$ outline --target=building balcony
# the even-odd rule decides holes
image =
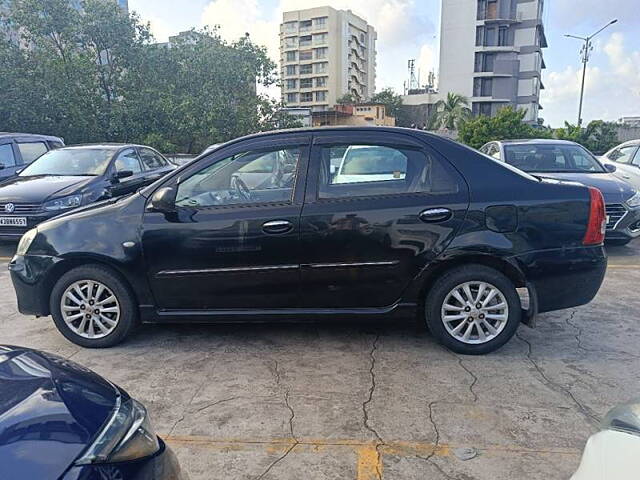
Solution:
[[[494,52],[513,52],[518,53],[520,52],[520,48],[513,45],[479,45],[475,47],[475,52],[485,52],[489,53]]]

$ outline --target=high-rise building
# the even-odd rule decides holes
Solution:
[[[540,90],[544,88],[541,79],[541,72],[545,67],[542,50],[547,46],[542,19],[544,0],[443,0],[442,4],[441,21],[439,87],[440,97],[446,96],[448,92],[458,93],[470,98],[473,115],[494,115],[499,108],[509,105],[526,111],[525,121],[533,123],[538,121]]]
[[[375,91],[376,45],[376,31],[367,22],[350,11],[336,10],[330,7],[320,7],[283,13],[283,22],[280,27],[280,60],[282,84],[282,99],[288,107],[311,107],[313,111],[323,111],[336,104],[337,99],[348,93],[357,101],[367,101]]]

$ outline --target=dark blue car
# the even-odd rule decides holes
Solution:
[[[48,353],[18,347],[0,346],[0,479],[5,480],[102,480],[106,479],[137,480],[179,480],[184,478],[173,452],[153,431],[145,407],[131,397],[123,390],[91,371],[65,359]]]

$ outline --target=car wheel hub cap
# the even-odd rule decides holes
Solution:
[[[109,288],[100,282],[91,280],[81,280],[71,284],[65,291],[61,298],[60,307],[63,319],[68,327],[76,334],[84,338],[95,339],[106,337],[117,327],[120,317],[120,308],[117,298]]]
[[[463,283],[452,289],[446,296],[441,309],[441,319],[447,331],[453,338],[466,344],[482,344],[490,341],[499,335],[506,326],[509,315],[509,308],[504,294],[494,286],[486,282],[473,281]]]

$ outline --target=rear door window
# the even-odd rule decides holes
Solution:
[[[44,142],[18,142],[17,145],[22,157],[23,164],[29,164],[34,160],[38,158],[49,150]]]
[[[162,156],[151,150],[146,148],[140,148],[139,151],[140,158],[145,169],[146,170],[154,170],[168,166],[165,160]]]
[[[621,163],[627,164],[631,163],[631,162],[638,147],[634,145],[629,146],[621,147],[608,154],[608,159]]]
[[[446,171],[436,159],[418,149],[377,145],[321,146],[321,160],[318,199],[326,199],[359,196],[372,196],[390,194],[419,193],[454,193],[458,191],[458,184]]]
[[[16,165],[13,149],[11,143],[5,144],[0,145],[0,164],[4,168],[12,167]]]
[[[134,175],[142,171],[136,150],[132,148],[124,151],[120,153],[116,159],[115,164],[116,171],[132,171]]]

